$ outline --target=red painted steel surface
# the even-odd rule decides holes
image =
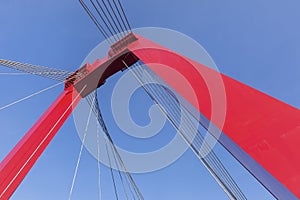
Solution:
[[[71,113],[73,109],[77,104],[82,97],[78,94],[76,90],[70,89],[63,91],[59,97],[55,101],[40,118],[34,125],[19,142],[8,155],[0,164],[0,199],[8,199],[13,193],[40,156],[60,128]]]
[[[139,40],[128,46],[128,49],[134,53],[137,57],[145,63],[158,75],[164,80],[204,115],[223,131],[228,137],[278,180],[300,199],[300,110],[278,100],[259,91],[205,66],[178,54],[140,36]],[[214,87],[216,93],[220,92],[216,86],[207,86],[204,80],[215,80],[220,74],[222,78],[226,95],[226,117],[223,128],[218,120],[212,119],[212,106],[218,107],[220,105],[213,104],[208,87]],[[177,71],[188,81],[194,90],[197,98],[197,102],[193,97],[186,89],[186,88],[170,70],[165,69],[162,65],[168,66]],[[151,64],[150,63],[158,63],[163,65]],[[218,94],[213,94],[215,99]],[[214,85],[214,82],[209,83]]]

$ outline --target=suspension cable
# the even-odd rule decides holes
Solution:
[[[164,107],[161,106],[160,102],[157,101],[157,100],[143,84],[142,82],[136,74],[135,74],[132,69],[131,71],[135,77],[144,89],[146,92],[150,97],[159,107],[161,111],[170,122],[174,128],[180,132],[183,137],[183,138],[190,146],[190,143],[186,136],[182,133],[184,132],[178,128],[175,121],[173,120],[167,112]],[[207,167],[207,168],[211,174],[215,177],[217,181],[220,185],[226,192],[226,187],[224,187],[224,185],[212,170],[210,166]],[[195,150],[195,148],[192,148],[192,149],[198,157],[198,153]],[[229,191],[229,195],[232,196],[234,196],[230,193]],[[203,163],[206,164],[206,162]]]
[[[126,27],[124,30],[120,22],[118,17],[117,16],[115,11],[110,1],[108,1],[109,6],[112,11],[115,18],[117,22],[117,23],[122,31],[123,32],[127,31],[126,30]]]
[[[120,1],[121,0],[118,0],[118,3],[121,9],[126,21],[130,31],[131,29],[132,31],[131,26],[125,12]]]
[[[157,102],[156,98],[154,98],[148,89],[144,87],[143,83],[142,82],[138,76],[134,71],[133,69],[129,69],[137,80],[141,85],[149,96],[158,104],[161,109],[162,112],[165,113],[166,116],[173,125],[181,134],[188,143],[189,144],[192,146],[194,146],[186,137],[182,132],[182,130],[178,129],[178,127],[176,128],[176,124],[166,111],[161,107],[160,102]],[[232,187],[232,184],[224,184],[223,180],[219,178],[220,174],[221,173],[216,174],[215,173],[213,169],[208,164],[206,160],[198,155],[197,150],[195,153],[204,163],[208,168],[211,173],[216,179],[222,187],[227,194],[232,198],[230,199],[237,199],[232,193],[231,191]],[[238,192],[234,187],[234,191],[237,191],[236,194],[236,195],[241,198],[238,199],[246,199],[244,196],[245,195],[240,195],[240,190],[238,190]],[[128,68],[127,64],[123,61],[124,65]],[[197,149],[194,148],[194,149],[192,148],[193,151]],[[228,174],[226,174],[226,176],[231,176]],[[211,154],[209,154],[205,157],[207,157]],[[237,187],[236,183],[234,186],[235,186]],[[231,177],[230,178],[233,180]],[[167,102],[166,104],[168,104]],[[217,175],[219,174],[219,176]]]
[[[108,140],[105,140],[105,144],[107,155],[109,162],[110,168],[109,166],[111,177],[112,177],[113,187],[114,185],[114,190],[116,198],[116,200],[120,199],[118,197],[118,196],[116,184],[113,171],[112,166],[111,160],[108,148],[107,141]]]
[[[85,128],[84,134],[81,145],[78,157],[76,166],[73,177],[72,183],[69,194],[69,198],[67,199],[71,200],[73,190],[75,183],[75,182],[77,175],[80,162],[82,155],[83,149],[87,134],[88,130],[88,128],[90,121],[92,110],[92,108],[90,108],[90,109],[87,121]]]
[[[119,165],[119,162],[117,161],[115,151],[114,151],[112,146],[110,143],[110,148],[111,148],[115,164],[117,168],[117,173],[118,171],[119,176],[123,189],[126,199],[128,200],[128,196],[125,186],[121,172]]]
[[[118,26],[117,25],[117,24],[113,16],[112,15],[112,14],[104,0],[101,0],[104,6],[106,11],[110,17],[112,21],[115,26],[115,27],[118,31],[120,33],[121,32]]]
[[[98,173],[98,196],[99,200],[103,199],[102,198],[101,189],[101,172],[100,157],[100,141],[99,134],[100,136],[99,129],[99,125],[100,124],[96,123],[96,128],[97,144],[97,165],[98,171],[97,169]]]
[[[205,154],[210,153],[203,160],[212,166],[214,172],[216,172],[218,176],[220,176],[222,180],[224,180],[227,185],[231,188],[239,199],[245,199],[245,198],[241,191],[228,172],[213,152],[210,152],[211,148],[209,144],[207,144],[200,132],[199,133],[199,129],[197,134],[194,139],[192,135],[189,143],[193,144],[198,145],[197,152],[201,153],[201,149],[204,149]],[[174,112],[171,112],[175,109],[180,107],[178,107],[179,102],[176,102],[176,106],[174,103],[175,99],[174,95],[171,95],[170,91],[163,87],[163,91],[157,84],[153,84],[155,88],[152,89],[152,94],[156,95],[155,99],[164,99],[159,102],[162,106],[162,107],[167,109],[168,114],[173,114],[173,120],[174,118]],[[187,115],[188,111],[184,108],[182,113],[183,117],[187,123],[186,128],[190,130],[182,132],[188,133],[192,133],[192,123],[190,119]],[[140,66],[133,69],[133,71],[137,71],[140,75],[140,77],[146,78],[146,75],[151,82],[156,82],[152,77],[147,70],[142,74],[145,76],[141,76],[141,69],[139,70]],[[149,89],[151,90],[152,85],[147,85]],[[160,95],[158,98],[157,94]],[[206,155],[202,155],[201,158],[204,156]],[[149,81],[145,81],[146,83]],[[178,112],[180,113],[180,109]],[[194,120],[198,121],[197,119]]]
[[[121,19],[123,25],[126,31],[128,32],[129,31],[127,30],[131,28],[127,28],[127,27],[122,16],[118,7],[115,1],[116,0],[113,0],[113,3],[116,9],[120,19]]]
[[[106,20],[110,26],[113,30],[115,34],[119,34],[118,33],[112,23],[110,18],[108,17],[101,4],[99,1],[100,0],[96,0],[98,6],[101,10]],[[104,24],[105,22],[105,20],[103,19]]]
[[[114,154],[115,152],[116,157],[126,176],[125,177],[126,182],[134,199],[137,199],[133,196],[135,195],[138,199],[144,199],[142,194],[139,189],[128,170],[127,169],[111,137],[107,129],[105,124],[99,107],[98,98],[96,98],[95,103],[94,105],[90,104],[90,105],[94,107],[95,114],[100,125],[101,126],[107,140],[110,144]],[[87,97],[90,98],[90,95]],[[132,185],[133,191],[131,188]],[[91,100],[87,101],[90,102],[90,101]],[[134,190],[134,194],[133,192]]]
[[[89,0],[89,5],[82,0],[79,0],[79,1],[81,5],[104,37],[106,39],[110,39],[109,43],[111,44],[121,39],[130,31],[131,31],[131,28],[130,24],[123,7],[120,1],[118,0],[117,2],[114,0],[112,2],[108,0],[107,1],[103,0],[99,1],[100,0]],[[89,7],[93,7],[93,11],[96,11],[99,18],[97,20],[97,18],[93,13]],[[114,41],[111,40],[111,37],[114,38]]]
[[[28,75],[32,75],[28,73],[16,72],[0,72],[0,75],[9,75],[7,76],[11,75],[15,76]],[[37,74],[39,73],[34,73]]]
[[[30,74],[38,75],[44,77],[49,78],[54,80],[63,81],[70,75],[73,73],[63,70],[56,69],[54,68],[50,68],[42,66],[35,65],[24,63],[13,61],[8,60],[0,59],[0,65],[4,66],[20,71]]]
[[[110,173],[112,180],[114,191],[116,199],[117,200],[119,199],[119,197],[114,173],[112,169],[112,163],[108,147],[106,138],[104,138],[105,140],[105,146],[107,155],[109,162],[109,167]],[[96,114],[96,118],[97,116],[97,112],[95,104],[96,100],[97,100],[96,95],[96,91],[91,92],[86,98],[87,101],[90,106],[90,109],[93,110],[94,114]],[[98,122],[97,125],[98,127]]]
[[[55,87],[65,82],[59,82],[61,83],[57,83],[53,85],[39,91],[31,94],[27,96],[15,101],[4,106],[0,107],[0,111],[4,109],[14,105],[30,98],[42,93]]]
[[[90,0],[91,3],[98,14],[104,23],[111,34],[112,35],[117,34],[117,33],[114,28],[115,27],[111,26],[113,30],[115,33],[113,33],[111,29],[110,28],[110,27],[106,22],[100,12],[97,8],[95,4],[92,0]],[[101,6],[100,7],[101,9]]]
[[[99,108],[100,107],[96,105],[97,107],[99,117],[100,125],[102,126],[106,136],[111,144],[115,153],[116,153],[118,159],[126,175],[129,180],[131,185],[132,185],[138,199],[144,199],[142,194],[138,187],[137,186],[131,175],[127,169],[113,141],[107,130],[106,126],[103,119],[101,112]]]
[[[203,158],[203,160],[213,167],[213,171],[219,176],[215,176],[216,179],[218,183],[220,183],[217,179],[223,180],[221,181],[232,190],[239,199],[246,199],[245,195],[242,192],[236,183],[222,164],[218,158],[211,149],[210,145],[206,144],[206,142],[201,134],[198,129],[198,137],[195,138],[194,142],[196,142],[196,145],[200,146],[199,150],[202,150],[202,145],[200,144],[203,144],[204,149],[206,152],[210,152],[208,155]],[[184,107],[183,106],[185,112],[182,114],[192,116],[207,132],[208,130],[201,120],[200,121],[191,113]],[[146,73],[146,75],[151,71],[152,76],[148,75],[150,77],[154,77],[158,78],[155,80],[157,83],[161,82],[157,80],[157,79],[162,80],[157,77],[157,75],[155,76],[154,72],[147,68],[148,73]],[[135,64],[135,66],[139,66],[134,68],[131,70],[133,71],[139,67],[142,67],[138,64]],[[165,107],[170,105],[170,103],[166,103]],[[143,75],[141,78],[141,80],[145,78]],[[165,92],[161,92],[161,93],[166,94],[166,90]],[[221,184],[220,187],[224,188]],[[171,93],[168,90],[167,93]],[[133,75],[135,74],[132,71]],[[190,127],[189,125],[186,126]],[[227,194],[229,191],[228,189]],[[186,111],[187,114],[185,114]],[[198,152],[201,153],[201,151]],[[171,111],[172,113],[172,108]],[[188,119],[190,118],[189,116]]]
[[[89,16],[90,18],[94,23],[105,39],[107,39],[109,42],[110,43],[112,44],[113,42],[109,39],[109,35],[106,32],[102,26],[98,21],[96,18],[84,2],[83,0],[79,0],[79,1],[81,5]]]
[[[102,15],[96,5],[93,1],[94,0],[90,0],[91,3],[96,11],[98,15],[99,17],[100,15],[101,20],[105,25],[111,34],[111,36],[116,40],[114,41],[119,41],[117,40],[122,39],[117,35],[118,33],[115,28],[111,23],[109,19],[107,24],[104,18],[106,16],[104,14],[104,17]],[[103,13],[103,9],[102,7],[99,3],[99,1],[97,1],[97,3]]]
[[[197,152],[201,153],[201,150],[204,150],[205,154],[210,154],[206,156],[202,155],[201,157],[205,156],[204,161],[211,165],[213,169],[221,178],[235,194],[239,199],[245,199],[245,197],[241,191],[228,172],[212,151],[211,153],[211,148],[209,144],[207,143],[206,142],[201,134],[198,129],[198,136],[197,134],[193,143],[193,137],[191,137],[190,143],[192,144],[196,142],[195,146],[196,148],[198,144]],[[162,106],[165,108],[169,107],[169,110],[172,112],[174,105],[178,108],[180,108],[174,104],[175,100],[174,95],[168,95],[170,94],[170,90],[166,90],[164,87],[162,91],[158,86],[159,85],[153,84],[155,85],[153,86],[157,88],[155,91],[159,91],[161,95],[162,98],[166,98],[167,99],[165,103],[166,104]],[[192,131],[191,129],[192,123],[190,119],[191,118],[187,116],[188,112],[183,106],[183,118],[188,121],[187,122],[186,128],[190,130],[188,131],[183,131],[187,133],[188,133]],[[149,73],[148,75],[148,72],[146,72],[146,76],[151,77]],[[169,106],[173,104],[172,108]],[[176,102],[178,106],[179,102]]]

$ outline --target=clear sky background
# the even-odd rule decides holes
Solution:
[[[296,0],[279,1],[275,0],[259,0],[245,1],[231,0],[225,1],[209,0],[186,1],[148,0],[122,0],[133,28],[152,26],[174,29],[186,34],[196,40],[205,47],[223,73],[300,109],[300,78],[300,43],[299,12],[300,2]],[[0,4],[0,58],[59,68],[73,71],[77,69],[87,54],[103,39],[81,7],[78,1],[64,0],[60,1],[16,0],[2,0]],[[72,117],[70,117],[20,186],[12,198],[16,200],[55,199],[68,199],[74,170],[81,143],[75,129]],[[153,173],[133,175],[146,199],[227,199],[226,195],[218,186],[191,151],[187,151],[179,160],[169,167]],[[10,150],[53,101],[62,89],[62,86],[4,110],[0,111],[0,159],[2,160]],[[1,107],[13,101],[51,85],[56,82],[31,75],[19,76],[8,76],[0,75],[0,88],[2,92],[0,102]],[[79,169],[77,181],[75,185],[73,199],[97,199],[97,161],[85,151]],[[249,199],[273,199],[270,195],[230,157],[223,150],[217,149],[222,159]],[[118,144],[130,148],[132,143],[127,137],[125,145],[120,139],[122,134],[113,121],[109,105],[111,88],[119,75],[110,80],[99,92],[105,118],[108,126]],[[149,121],[147,113],[151,103],[139,92],[132,101],[136,105],[143,100],[144,105],[135,108],[145,115],[138,115],[132,112],[133,118],[143,125]],[[112,184],[107,170],[104,166],[102,172],[103,199],[113,199]],[[153,148],[167,142],[168,136],[155,138],[147,145]],[[0,72],[10,72],[12,71],[0,66]]]

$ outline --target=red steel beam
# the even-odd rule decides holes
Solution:
[[[224,133],[219,139],[220,142],[278,199],[296,199],[300,198],[300,162],[299,158],[300,152],[300,110],[263,93],[199,63],[140,36],[135,36],[139,39],[126,47],[131,52],[141,60],[176,91],[182,96],[202,114],[217,127],[221,129]],[[212,108],[222,110],[216,98],[222,98],[222,88],[213,80],[218,80],[218,76],[222,79],[224,86],[226,105],[226,116],[223,127],[218,118],[213,118]],[[187,80],[195,95],[196,100],[184,84],[173,71],[177,72]]]
[[[18,186],[32,167],[58,131],[70,114],[81,98],[77,91],[72,88],[67,89],[69,90],[64,90],[60,95],[54,102],[33,126],[0,164],[0,200],[9,199]]]

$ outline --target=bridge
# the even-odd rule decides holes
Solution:
[[[125,172],[119,177],[126,182],[133,198],[142,199],[144,198],[142,193],[126,168],[103,119],[95,90],[103,85],[111,76],[120,71],[127,70],[131,72],[150,98],[160,107],[162,112],[190,147],[213,177],[231,199],[246,199],[242,191],[213,151],[205,156],[201,156],[199,143],[209,148],[199,132],[194,140],[190,135],[189,119],[196,118],[191,110],[183,105],[187,120],[186,129],[181,129],[178,125],[179,114],[175,112],[178,101],[173,93],[177,93],[203,116],[197,121],[205,129],[209,131],[212,136],[216,137],[219,143],[227,150],[269,191],[278,199],[295,199],[299,196],[298,181],[299,164],[297,160],[299,149],[297,145],[299,139],[297,135],[300,115],[299,110],[216,71],[133,32],[120,1],[111,1],[106,2],[93,1],[88,5],[85,1],[80,1],[81,5],[104,37],[108,40],[111,45],[107,52],[107,56],[92,63],[86,63],[73,73],[61,70],[5,60],[1,60],[1,65],[25,72],[64,82],[64,90],[48,109],[1,163],[0,182],[0,199],[8,199],[17,188],[38,159],[81,99],[85,98],[91,106],[91,111],[96,117],[102,130],[105,134],[108,146],[112,149],[113,153],[112,157]],[[211,98],[212,94],[216,96],[220,95],[218,86],[212,85],[207,85],[207,80],[214,82],[218,76],[222,78],[226,95],[227,108],[225,121],[221,123],[211,110],[212,105],[219,103]],[[196,99],[182,87],[183,83],[174,75],[160,66],[169,66],[175,71],[180,73],[190,84],[195,92]],[[145,74],[152,80],[164,81],[170,87],[169,89],[155,85],[151,86],[144,86]],[[214,123],[215,129],[210,130],[208,122]],[[74,176],[70,193],[70,199],[76,176]],[[119,198],[115,183],[114,185],[116,198]],[[220,138],[216,130],[223,131]],[[114,179],[113,171],[111,171],[112,177]]]

